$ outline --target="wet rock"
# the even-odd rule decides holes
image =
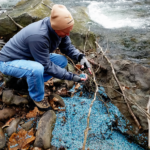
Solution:
[[[3,149],[5,147],[6,141],[4,133],[1,127],[0,129],[0,149]]]
[[[73,87],[74,83],[74,81],[63,80],[55,78],[53,80],[54,87],[55,86],[59,87],[63,85],[66,87],[68,88],[66,89],[71,89]]]
[[[53,94],[51,95],[50,96],[50,100],[51,100],[55,97],[57,101],[54,100],[55,102],[59,104],[60,107],[65,107],[65,104],[62,98],[60,98],[62,97],[57,94]]]
[[[33,0],[27,1],[21,0],[14,8],[13,10],[8,10],[8,12],[7,13],[19,24],[24,27],[34,22],[44,18],[50,16],[51,12],[50,9],[42,4],[43,3],[51,7],[55,4],[50,1],[51,0]],[[85,42],[88,29],[87,22],[89,22],[91,20],[86,12],[88,10],[84,7],[78,7],[76,8],[70,9],[70,11],[75,20],[75,24],[70,36],[72,40],[72,43],[79,49],[84,49]],[[10,39],[12,36],[20,30],[6,15],[6,13],[3,13],[0,17],[0,25],[1,23],[0,31],[0,35],[6,38],[6,40]],[[96,47],[95,43],[96,39],[95,34],[89,31],[88,41],[86,45],[86,50],[91,49],[95,51]]]
[[[66,86],[67,84],[67,89],[71,89],[74,85],[74,81],[65,80]]]
[[[9,127],[6,129],[6,134],[7,132],[8,136],[10,136],[14,133],[16,133],[18,125],[19,121],[20,123],[20,118],[17,118],[15,119],[11,122]]]
[[[13,109],[9,108],[5,108],[2,110],[0,110],[0,120],[3,120],[8,119],[15,115],[16,113],[17,112]]]
[[[28,100],[25,98],[20,96],[14,95],[12,90],[5,90],[4,92],[3,90],[2,100],[5,104],[9,105],[16,104],[14,105],[28,104]]]
[[[27,131],[29,131],[33,126],[34,121],[32,120],[30,121],[29,121],[21,125],[21,127]]]
[[[38,147],[46,149],[50,148],[51,144],[52,135],[52,131],[53,131],[56,119],[56,115],[55,115],[54,111],[50,110],[48,111],[44,114],[40,120],[38,125],[38,129],[36,133],[36,138],[34,143],[34,147]]]
[[[107,68],[107,72],[104,72],[100,70],[97,72],[96,76],[100,85],[104,85],[105,90],[110,99],[111,99],[113,104],[118,107],[118,108],[123,115],[126,121],[125,126],[127,130],[123,130],[119,129],[123,133],[125,133],[129,135],[133,138],[141,145],[145,147],[146,147],[147,143],[147,135],[148,125],[147,118],[139,109],[134,103],[137,103],[141,108],[146,109],[150,94],[150,75],[149,77],[150,72],[150,68],[147,68],[139,64],[134,63],[130,61],[124,60],[116,60],[110,59],[111,63],[112,63],[116,73],[116,75],[121,85],[128,100],[132,101],[132,103],[130,103],[131,108],[133,112],[137,118],[142,128],[141,130],[140,130],[129,112],[129,110],[122,96],[117,92],[120,92],[120,89],[116,81],[113,76],[110,66],[105,59],[100,60],[99,57],[94,59],[96,60],[95,61],[100,64],[104,67]],[[141,131],[142,129],[143,133],[141,136]],[[120,118],[117,119],[120,120]]]

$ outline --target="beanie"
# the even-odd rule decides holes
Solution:
[[[72,16],[71,14],[64,5],[59,5],[57,4],[52,7],[51,16],[51,25],[52,29],[57,30],[62,30],[67,28],[73,25],[74,25],[74,21]]]

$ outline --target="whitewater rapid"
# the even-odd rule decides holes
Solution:
[[[64,2],[64,1],[57,0],[53,0],[53,2],[59,4],[63,4],[69,7],[74,4],[79,6],[84,4],[87,6],[88,10],[88,12],[87,12],[91,19],[93,21],[101,26],[105,28],[109,28],[111,29],[116,28],[129,27],[133,27],[134,29],[145,28],[150,28],[150,0],[103,0],[90,1],[82,0],[72,0]],[[1,8],[7,8],[16,4],[16,3],[21,0],[0,0],[0,4]]]
[[[103,2],[93,1],[89,3],[88,8],[88,13],[91,19],[92,20],[105,28],[117,28],[128,27],[132,27],[136,29],[141,28],[145,28],[150,27],[150,4],[145,2],[141,0],[140,1],[136,0],[137,1],[133,0],[131,1],[129,0],[115,0],[117,1],[109,2]]]

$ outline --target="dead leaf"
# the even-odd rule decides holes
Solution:
[[[42,150],[42,149],[38,147],[35,147],[31,150]]]
[[[52,101],[57,102],[58,102],[58,100],[55,96],[52,100]]]
[[[77,83],[74,89],[76,90],[79,89],[80,85],[81,84]]]
[[[83,93],[81,90],[79,97],[82,97]]]
[[[41,111],[38,111],[40,110],[36,107],[35,106],[34,110],[28,112],[30,113],[27,113],[26,118],[33,118],[37,116],[37,115],[41,115],[45,112]]]
[[[129,90],[131,88],[128,87],[124,87]]]
[[[28,150],[30,146],[30,142],[31,144],[35,139],[35,137],[33,131],[33,127],[30,131],[26,131],[23,129],[22,129],[17,133],[13,133],[9,139],[8,146],[9,150],[16,150],[21,149]]]
[[[58,109],[59,112],[66,111],[66,109]]]
[[[53,85],[53,80],[51,79],[44,83],[46,86],[53,86],[54,84]]]
[[[11,123],[15,118],[10,118],[12,119],[8,120],[2,128],[3,130],[5,127],[9,127]]]
[[[67,95],[67,97],[71,97],[71,93],[72,94],[69,90],[68,92],[66,88],[63,88],[57,91],[57,93],[58,95],[66,97]]]
[[[81,65],[79,64],[74,65],[77,67],[75,68],[81,69]]]

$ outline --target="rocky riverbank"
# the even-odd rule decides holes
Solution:
[[[149,96],[149,76],[150,69],[132,62],[123,60],[123,59],[138,60],[137,63],[142,63],[148,66],[149,50],[149,34],[144,30],[137,31],[129,28],[125,28],[118,30],[107,30],[91,22],[90,18],[88,17],[86,7],[77,7],[73,8],[69,8],[75,19],[75,26],[71,35],[71,39],[73,44],[82,51],[84,51],[84,47],[89,60],[93,66],[99,86],[105,89],[106,95],[102,92],[104,89],[99,92],[103,98],[105,106],[109,113],[105,117],[106,109],[101,115],[100,110],[102,104],[98,104],[100,107],[94,107],[95,114],[92,115],[91,120],[98,119],[106,120],[109,122],[95,122],[99,124],[98,128],[108,128],[105,130],[101,130],[98,134],[93,132],[97,132],[96,127],[94,130],[88,137],[88,141],[90,149],[96,148],[91,143],[95,138],[100,139],[98,143],[101,145],[105,140],[107,145],[112,138],[112,144],[109,148],[119,149],[122,147],[115,147],[113,141],[115,137],[120,135],[111,133],[113,129],[127,135],[143,147],[147,148],[147,134],[148,132],[147,119],[146,115],[142,113],[138,106],[142,107],[144,110],[147,105]],[[14,79],[8,85],[9,78],[2,75],[1,78],[1,82],[5,80],[6,86],[1,89],[2,98],[1,103],[1,136],[3,142],[0,147],[4,147],[6,142],[4,131],[8,135],[9,143],[8,145],[11,149],[22,146],[27,148],[30,144],[32,149],[33,148],[31,143],[35,140],[34,146],[46,149],[50,148],[50,143],[52,136],[52,132],[56,118],[54,111],[48,111],[42,116],[43,113],[34,108],[32,101],[27,101],[26,88],[20,93],[20,88],[15,89],[16,79]],[[8,11],[8,14],[15,22],[24,27],[33,22],[41,19],[50,15],[50,7],[54,4],[48,0],[32,0],[30,1],[21,1],[15,7],[13,11]],[[81,88],[75,99],[81,99],[80,104],[74,104],[72,107],[70,103],[66,106],[68,111],[62,116],[60,125],[62,130],[66,122],[65,119],[70,122],[72,118],[76,119],[77,110],[71,112],[70,121],[67,113],[69,113],[68,109],[72,109],[75,107],[81,111],[83,107],[82,106],[85,105],[84,109],[89,107],[90,101],[88,101],[88,96],[92,96],[94,84],[87,83],[85,87],[92,95],[84,95],[82,99],[78,97],[82,96],[83,88]],[[126,103],[123,98],[119,93],[121,92],[119,87],[113,77],[110,66],[100,53],[95,53],[96,48],[95,41],[97,40],[105,51],[107,49],[105,54],[108,56],[112,63],[116,72],[117,77],[122,86],[126,96],[129,100],[130,107],[140,123],[141,128],[138,127],[130,113]],[[0,17],[0,34],[6,41],[21,29],[4,13]],[[73,83],[66,81],[62,81],[55,79],[54,83],[58,86],[54,86],[50,80],[46,85],[49,88],[45,91],[48,95],[49,89],[62,96],[71,96],[71,93],[67,90],[72,87]],[[53,145],[57,146],[58,141],[60,141],[59,145],[72,150],[70,143],[73,142],[79,148],[81,148],[81,140],[78,146],[78,142],[75,138],[71,142],[56,136],[53,141]],[[21,133],[24,138],[30,140],[24,145],[20,145],[17,140],[13,144],[13,138],[17,138]],[[51,97],[47,96],[53,109],[53,110],[66,111],[55,107],[60,105],[55,103],[56,97]],[[84,124],[85,122],[88,108],[84,114],[80,115],[78,111],[79,123],[84,117]],[[126,141],[126,137],[122,139],[119,143],[123,142],[127,142],[129,147],[132,146]],[[43,124],[47,129],[43,129],[42,123],[50,117],[50,120]],[[13,117],[15,115],[15,119],[11,120],[5,125],[3,124]],[[143,57],[147,58],[146,61],[139,59]],[[96,33],[88,32],[89,26],[91,31]],[[22,108],[17,106],[23,103]],[[133,149],[137,149],[138,146],[133,146]],[[60,87],[60,83],[63,87],[65,83],[65,88]],[[70,127],[72,130],[76,129],[73,123],[74,128]],[[25,84],[18,86],[23,88]],[[64,104],[62,98],[60,104]],[[108,147],[104,145],[104,149],[108,149]],[[117,115],[119,114],[118,108],[122,114]],[[80,134],[75,135],[76,139]],[[64,103],[68,103],[68,98]],[[84,132],[82,128],[79,132]],[[71,72],[75,71],[72,67]],[[69,65],[67,69],[71,69]],[[107,104],[111,106],[107,108]],[[113,117],[109,117],[109,115],[113,115]],[[26,131],[22,130],[24,129],[29,129]],[[71,131],[72,135],[75,131]],[[112,112],[112,107],[115,110]],[[58,134],[55,129],[55,134]],[[111,101],[114,105],[109,103]],[[77,108],[81,106],[80,110]],[[57,115],[59,118],[59,111]],[[37,126],[39,121],[39,126]],[[11,134],[16,132],[16,134]],[[13,135],[10,139],[9,137]]]

